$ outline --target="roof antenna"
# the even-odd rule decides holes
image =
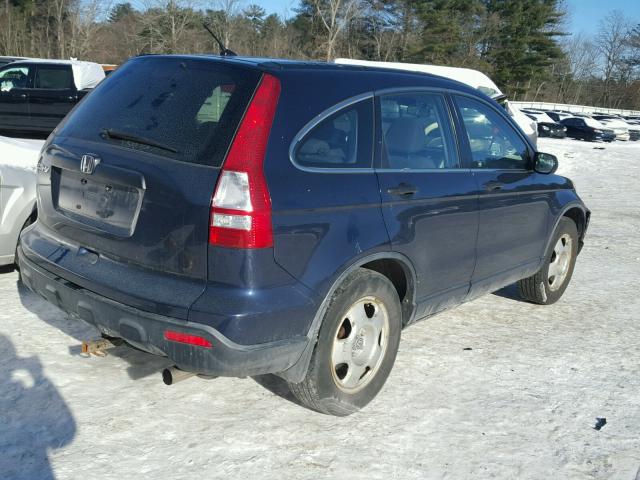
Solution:
[[[231,50],[227,49],[224,45],[214,33],[208,25],[207,23],[203,22],[203,26],[210,34],[214,39],[218,45],[220,49],[219,54],[221,56],[237,56],[237,54]]]

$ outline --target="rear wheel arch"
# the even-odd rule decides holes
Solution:
[[[383,275],[391,281],[395,288],[401,303],[403,320],[403,326],[409,323],[413,315],[415,308],[415,273],[407,260],[402,260],[396,257],[384,257],[368,261],[369,262],[359,265],[359,268],[369,269],[377,272]]]
[[[394,286],[400,299],[402,312],[402,327],[410,323],[416,310],[415,291],[417,283],[415,269],[408,258],[398,252],[382,252],[363,257],[346,267],[331,285],[315,315],[308,333],[308,344],[298,361],[286,371],[276,374],[289,382],[297,383],[305,377],[318,336],[323,318],[333,295],[351,273],[359,269],[367,269],[378,272],[388,278]]]

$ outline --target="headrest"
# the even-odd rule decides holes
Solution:
[[[393,122],[388,130],[385,138],[388,152],[398,154],[410,154],[415,153],[423,149],[425,145],[425,134],[424,129],[420,122],[415,118],[411,117],[401,117]]]

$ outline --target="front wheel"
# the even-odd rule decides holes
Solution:
[[[577,228],[573,220],[563,216],[557,227],[553,237],[542,268],[534,275],[518,282],[520,295],[525,299],[534,303],[548,305],[558,301],[566,289],[572,276],[578,251],[578,244],[579,240]]]
[[[332,297],[323,319],[318,338],[306,376],[302,382],[288,386],[301,403],[307,407],[322,413],[339,416],[346,416],[362,408],[372,400],[383,386],[392,368],[398,350],[402,321],[400,300],[393,285],[386,277],[374,271],[359,269],[348,276]]]

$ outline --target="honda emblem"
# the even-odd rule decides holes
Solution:
[[[101,162],[100,158],[91,154],[86,154],[81,157],[80,168],[80,172],[87,174],[92,174],[96,166]]]

